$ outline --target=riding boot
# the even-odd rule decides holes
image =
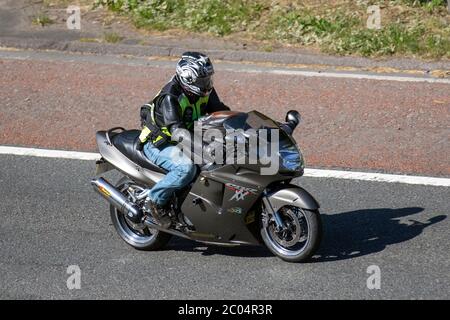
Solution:
[[[169,228],[172,222],[170,217],[169,214],[169,209],[166,207],[161,206],[149,199],[148,197],[145,201],[144,207],[149,211],[150,211],[151,215],[157,224],[164,228]]]

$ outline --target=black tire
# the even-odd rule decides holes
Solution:
[[[130,222],[125,217],[122,213],[117,210],[114,206],[110,205],[110,214],[112,222],[119,236],[129,245],[138,250],[153,251],[161,249],[168,243],[171,238],[170,234],[166,233],[146,227],[141,230],[134,229]],[[116,187],[118,190],[122,191],[125,184],[137,184],[127,177],[123,177],[117,182]]]
[[[261,220],[261,235],[265,245],[271,252],[283,260],[290,262],[305,262],[312,257],[317,250],[320,244],[322,236],[322,225],[319,210],[308,210],[291,206],[286,206],[282,208],[294,208],[302,214],[307,225],[307,235],[302,236],[306,238],[304,246],[295,251],[292,245],[292,250],[288,247],[283,246],[276,240],[268,225],[266,228]]]

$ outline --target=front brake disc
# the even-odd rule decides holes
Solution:
[[[274,240],[282,246],[287,248],[293,246],[299,242],[302,233],[302,229],[298,220],[295,214],[290,210],[283,210],[282,212],[284,223],[286,224],[286,228],[280,231],[276,231],[276,228],[274,224],[270,224],[269,230]]]

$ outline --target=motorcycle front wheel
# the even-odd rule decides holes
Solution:
[[[113,205],[110,205],[110,214],[112,222],[119,236],[128,244],[136,249],[148,251],[159,250],[167,244],[171,237],[171,235],[160,231],[149,228],[146,226],[141,224],[137,225],[128,220],[124,214],[116,209]],[[116,183],[116,188],[125,195],[127,195],[126,189],[130,186],[132,187],[137,184],[127,177],[124,177]]]
[[[274,254],[284,260],[290,262],[306,262],[316,251],[320,244],[322,233],[322,228],[319,210],[308,210],[293,206],[284,206],[278,212],[286,228],[278,229],[274,219],[262,216],[261,223],[261,236],[267,248]]]

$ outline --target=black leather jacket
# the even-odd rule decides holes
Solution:
[[[182,114],[182,109],[179,103],[178,97],[183,94],[183,90],[175,76],[171,81],[165,85],[158,96],[154,99],[155,107],[155,120],[157,125],[161,127],[166,126],[171,134],[178,128],[186,128],[186,119],[183,119]],[[221,102],[214,88],[209,97],[208,103],[201,109],[201,115],[209,114],[218,111],[229,110],[231,109]],[[189,96],[187,93],[186,95],[191,103],[195,103],[199,98],[198,96]]]

